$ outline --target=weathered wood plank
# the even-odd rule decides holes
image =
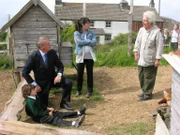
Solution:
[[[38,31],[49,31],[53,30],[53,31],[57,29],[55,28],[13,28],[12,30],[13,32],[20,31],[35,31],[33,30]]]
[[[17,35],[15,36],[15,40],[20,40],[33,39],[31,40],[36,39],[37,42],[37,39],[42,35],[32,34],[23,34],[21,35]],[[55,40],[56,39],[57,41],[57,38],[55,34],[54,35],[52,34],[50,35],[46,35],[46,37],[48,37],[50,39],[54,39]]]
[[[17,89],[16,90],[11,98],[6,104],[4,109],[0,116],[0,120],[16,120],[20,119],[18,117],[20,112],[23,110],[24,106],[24,98],[22,96],[21,91],[21,87],[26,83],[25,80],[22,80],[18,85]]]
[[[171,54],[173,55],[167,54],[163,54],[163,56],[171,65],[178,73],[180,73],[179,62],[180,64],[180,59],[177,55]]]
[[[61,60],[63,64],[63,65],[68,66],[72,66],[72,60]]]
[[[17,24],[13,24],[12,27],[15,28],[15,27],[22,28],[47,28],[45,27],[49,28],[53,28],[57,26],[56,22],[18,22]]]
[[[61,48],[60,53],[65,54],[67,53],[72,54],[72,49],[71,48],[67,49],[65,48]]]
[[[20,21],[28,21],[32,22],[37,21],[41,22],[44,21],[54,21],[51,17],[46,14],[39,14],[41,15],[37,14],[29,14],[31,15],[22,16],[24,17],[20,18]]]
[[[179,83],[180,77],[180,67],[179,69],[180,63],[180,58],[176,55],[172,54],[174,55],[168,55],[166,54],[162,56],[170,63],[173,68],[172,75],[172,95],[171,112],[171,126],[169,127],[171,127],[170,131],[171,129],[171,134],[174,135],[179,135],[180,127],[179,120],[180,122],[180,81]]]
[[[98,133],[74,129],[65,129],[52,127],[41,124],[34,124],[26,123],[18,121],[1,121],[0,124],[0,133],[2,133],[4,135],[103,135]]]
[[[5,44],[7,44],[7,42],[0,42],[0,45]]]
[[[176,110],[173,108],[171,108],[171,123],[176,129],[180,129],[180,128],[179,119],[180,121],[179,115],[178,115]]]
[[[166,126],[159,114],[158,113],[156,120],[156,128],[155,135],[170,135],[169,131]]]
[[[178,135],[180,134],[177,134],[177,130],[173,125],[170,130],[171,135]]]
[[[35,42],[35,44],[40,36],[36,36],[38,37],[33,37],[33,39],[29,37],[28,37],[25,39],[26,38],[22,39],[16,39],[15,42],[18,43],[24,43]],[[43,36],[47,37],[50,41],[51,44],[53,42],[54,43],[58,42],[57,41],[56,37],[49,37],[46,35],[40,35]]]
[[[61,58],[60,56],[61,60],[72,60],[72,54],[61,54],[61,56],[60,54]]]
[[[38,35],[39,36],[44,35],[48,35],[52,34],[53,35],[57,35],[57,30],[50,30],[48,31],[40,30],[26,31],[22,30],[24,31],[15,31],[15,32],[17,36],[28,35]]]
[[[20,68],[24,67],[26,61],[16,61],[15,66],[15,68]]]
[[[62,45],[60,46],[65,47],[69,47],[67,48],[71,47],[72,47],[72,46],[71,42],[62,42]]]

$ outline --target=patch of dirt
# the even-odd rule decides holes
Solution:
[[[100,92],[105,100],[101,101],[94,101],[90,99],[85,99],[86,89],[83,89],[83,95],[79,97],[72,96],[72,100],[69,104],[77,109],[86,102],[87,109],[87,113],[86,118],[83,124],[79,129],[84,130],[101,133],[109,134],[109,129],[113,127],[117,127],[123,124],[129,123],[142,122],[151,124],[155,124],[151,117],[151,115],[155,112],[158,107],[158,103],[159,99],[163,97],[163,91],[171,88],[171,74],[172,68],[169,66],[163,66],[159,67],[157,76],[155,89],[153,92],[153,98],[154,99],[142,102],[137,102],[137,96],[141,91],[139,85],[138,74],[137,67],[113,68],[108,68],[104,67],[98,68],[94,68],[94,86],[95,90]],[[1,75],[0,81],[1,91],[0,97],[1,97],[0,107],[1,111],[5,103],[10,97],[11,90],[14,86],[11,75],[11,72],[4,71],[0,71]],[[59,108],[60,96],[58,93],[56,97],[51,98],[52,104],[56,109]],[[65,74],[76,74],[76,69],[65,69]],[[154,134],[154,131],[150,131],[147,135],[151,135]],[[84,78],[86,82],[86,77],[84,77]],[[77,86],[74,84],[74,88]]]
[[[12,75],[12,71],[8,70],[0,70],[0,112],[2,112],[4,108],[6,102],[10,99],[13,94],[13,93],[15,90],[16,89],[15,86]]]

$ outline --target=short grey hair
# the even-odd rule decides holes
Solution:
[[[149,22],[153,25],[155,24],[156,20],[156,16],[154,12],[152,11],[147,11],[143,13],[143,17],[147,17]]]
[[[39,37],[38,41],[37,42],[37,47],[40,48],[40,46],[44,44],[44,40],[48,40],[48,38],[46,37]]]

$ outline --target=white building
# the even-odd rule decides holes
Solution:
[[[127,1],[125,0],[121,0],[120,4],[104,4],[90,3],[86,3],[86,15],[92,22],[91,27],[92,29],[95,33],[97,37],[98,42],[101,44],[107,43],[111,41],[114,37],[121,33],[128,33],[128,16],[130,7]],[[72,23],[77,20],[83,17],[83,3],[64,3],[63,4],[61,0],[56,0],[55,11],[55,15],[62,21],[66,23]],[[157,12],[155,8],[154,7],[154,2],[155,1],[151,0],[149,6],[134,6],[133,22],[133,26],[132,28],[134,32],[137,32],[142,25],[142,14],[146,11],[150,10],[155,12],[157,15],[157,24],[162,30],[163,26],[163,20],[159,17]]]

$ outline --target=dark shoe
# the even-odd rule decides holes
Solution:
[[[66,103],[64,104],[60,104],[60,107],[65,109],[68,110],[73,110],[73,108]]]
[[[81,94],[81,92],[79,91],[76,92],[76,97],[80,96]]]
[[[81,117],[75,121],[75,123],[74,127],[78,128],[82,123],[84,121],[85,117],[85,115],[81,115],[83,116],[79,116]]]
[[[141,97],[138,97],[140,98],[136,101],[143,101],[147,100],[152,99],[152,96],[149,96],[145,95]]]
[[[86,105],[84,104],[79,111],[80,112],[80,116],[84,114],[85,114],[86,110]]]
[[[92,93],[87,93],[86,96],[88,98],[90,98],[92,95]]]
[[[137,95],[139,96],[137,97],[143,97],[145,95],[142,93]]]

